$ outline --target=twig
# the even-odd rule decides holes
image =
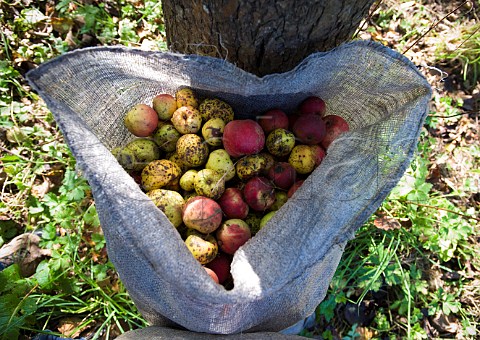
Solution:
[[[463,2],[458,6],[448,13],[443,17],[439,20],[430,26],[430,28],[423,34],[409,47],[405,50],[404,50],[402,54],[404,54],[410,50],[413,47],[421,40],[431,31],[441,22],[444,20],[453,13],[459,9],[465,4],[470,1],[468,0],[467,0]]]
[[[443,118],[451,118],[464,115],[477,114],[479,114],[479,112],[463,112],[465,113],[460,113],[448,116],[438,115],[429,114],[428,116],[430,117]]]
[[[374,14],[380,6],[382,4],[383,0],[380,0],[370,12],[367,17],[362,24],[361,27],[359,27],[353,36],[352,39],[355,39],[359,33],[363,30],[366,24],[370,21]]]
[[[397,200],[408,204],[413,204],[419,206],[433,209],[440,210],[456,214],[457,215],[470,219],[473,219],[477,221],[480,221],[480,218],[474,217],[475,216],[468,215],[454,211],[450,209],[433,206],[419,203],[413,201],[405,200]]]
[[[480,25],[478,28],[473,31],[473,33],[472,33],[463,41],[462,42],[454,51],[458,50],[462,45],[470,39],[471,39],[473,35],[477,33],[480,29]]]
[[[23,160],[27,162],[33,162],[33,161],[21,155],[15,153],[8,149],[7,149],[2,146],[0,146],[0,150],[1,150],[10,154],[18,157]]]

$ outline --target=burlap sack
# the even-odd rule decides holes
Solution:
[[[402,175],[415,149],[431,95],[427,81],[406,58],[381,45],[367,42],[347,43],[330,52],[311,55],[290,72],[258,78],[222,60],[206,57],[142,51],[120,47],[89,48],[68,53],[42,65],[28,74],[29,82],[50,108],[92,190],[107,243],[109,256],[132,298],[146,319],[154,325],[165,326],[179,325],[191,331],[224,334],[260,331],[269,332],[282,330],[311,314],[324,297],[346,243],[377,208]],[[141,102],[150,104],[154,95],[163,92],[173,93],[180,86],[190,86],[202,95],[220,98],[232,105],[238,118],[252,117],[268,109],[278,107],[290,112],[308,95],[318,95],[327,102],[327,114],[341,115],[349,122],[351,130],[331,145],[328,155],[301,188],[260,232],[236,253],[232,267],[235,288],[229,291],[214,283],[185,247],[178,233],[117,162],[109,151],[133,138],[123,126],[123,116],[132,105]]]

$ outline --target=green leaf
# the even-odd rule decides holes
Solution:
[[[67,193],[66,198],[71,201],[78,201],[82,200],[85,196],[85,191],[80,187],[73,189]]]
[[[428,196],[425,192],[416,190],[414,190],[407,195],[407,200],[415,202],[423,202],[427,201],[429,197]]]
[[[21,158],[15,155],[8,155],[1,157],[0,160],[4,162],[17,162],[21,160]]]
[[[460,309],[462,304],[458,301],[456,301],[455,296],[451,295],[453,294],[448,294],[442,306],[442,310],[445,315],[449,315],[452,313],[457,313]]]
[[[44,208],[40,206],[36,207],[29,207],[28,212],[29,210],[29,213],[33,215],[35,214],[39,214],[43,212],[44,212]]]
[[[96,233],[94,233],[90,236],[92,237],[92,241],[95,242],[95,250],[97,250],[97,251],[103,248],[104,247],[106,242],[104,236],[100,234]]]
[[[85,212],[83,216],[83,218],[86,224],[96,227],[98,227],[100,226],[100,222],[98,216],[95,205],[92,204]]]
[[[51,278],[50,277],[50,269],[49,265],[47,261],[42,261],[38,266],[34,275],[34,277],[37,281],[39,285],[41,288],[45,288],[49,286]]]
[[[332,332],[329,330],[327,330],[321,333],[323,334],[321,335],[323,339],[328,340],[333,340],[334,338]]]
[[[92,267],[92,271],[95,277],[96,281],[100,281],[104,280],[107,276],[108,265],[104,264],[97,264],[99,265],[95,265]]]
[[[334,313],[336,305],[337,305],[335,301],[335,296],[333,295],[329,295],[329,297],[323,301],[322,302],[317,309],[317,313],[324,316],[327,322],[328,322],[334,318],[335,313]]]
[[[426,194],[428,194],[433,186],[433,184],[425,182],[426,183],[424,183],[417,187],[417,190],[421,191]]]
[[[56,272],[60,272],[66,269],[70,266],[70,262],[68,258],[67,257],[57,256],[56,258],[52,258],[50,261],[50,266],[52,270]]]
[[[45,227],[42,231],[42,238],[46,240],[54,240],[56,237],[56,232],[57,234],[56,228],[54,224],[49,224],[45,226]]]
[[[4,292],[10,289],[11,289],[11,285],[15,283],[17,281],[22,279],[21,276],[20,272],[19,267],[16,263],[6,268],[2,271],[0,271],[0,292]]]
[[[36,299],[29,297],[27,297],[23,302],[22,307],[22,311],[26,314],[32,314],[36,312],[38,308],[38,306],[36,302]]]
[[[394,263],[387,266],[384,271],[385,283],[390,286],[395,285],[399,285],[402,281],[402,272],[397,263]]]
[[[389,330],[391,326],[386,315],[385,315],[383,310],[376,312],[376,314],[375,319],[374,319],[378,329],[382,331],[387,331]]]

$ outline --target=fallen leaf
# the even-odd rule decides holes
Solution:
[[[431,320],[433,326],[441,332],[446,332],[454,334],[455,333],[459,330],[459,326],[457,318],[453,315],[448,315],[448,316],[442,313],[438,313],[432,317]]]
[[[79,328],[79,327],[82,323],[82,319],[78,317],[67,317],[60,320],[57,329],[62,335],[67,336],[70,338],[76,338],[80,336],[81,332],[82,332],[87,329],[90,328],[88,325],[83,328]]]
[[[398,221],[397,219],[385,216],[381,217],[379,217],[374,220],[374,225],[379,229],[385,230],[389,230],[400,229],[401,225]]]
[[[13,239],[7,244],[0,248],[0,262],[5,263],[8,265],[14,263],[18,264],[23,277],[28,277],[34,274],[37,266],[44,257],[51,256],[51,250],[43,249],[38,246],[40,240],[40,236],[30,233],[26,233],[18,236]]]
[[[65,34],[71,30],[74,24],[73,20],[69,18],[65,18],[53,17],[51,19],[53,30],[61,34]]]
[[[46,177],[42,183],[33,185],[31,191],[32,196],[36,197],[37,198],[42,198],[49,192],[52,187],[52,183],[48,177]]]
[[[355,331],[360,335],[360,339],[363,340],[368,340],[372,339],[376,336],[375,332],[371,329],[366,327],[357,327]]]

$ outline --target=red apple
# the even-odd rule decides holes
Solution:
[[[347,122],[341,117],[336,115],[328,115],[323,118],[326,126],[326,133],[321,143],[326,150],[332,142],[341,134],[345,132],[349,131],[349,126]]]
[[[300,180],[296,182],[289,188],[287,195],[290,199],[293,195],[304,182],[304,180]]]
[[[134,135],[138,137],[146,137],[152,134],[157,127],[159,119],[157,114],[155,110],[151,107],[145,104],[137,104],[127,112],[124,119],[124,123],[126,128]]]
[[[292,131],[293,129],[293,127],[296,121],[300,116],[300,114],[296,113],[292,114],[291,113],[288,117],[289,121],[289,128],[288,130]]]
[[[212,199],[202,196],[195,196],[187,201],[183,209],[182,217],[184,224],[188,227],[196,230],[204,234],[210,233],[217,229],[220,225],[223,217],[222,210],[219,204]]]
[[[153,97],[152,104],[153,108],[157,113],[160,120],[170,120],[177,108],[176,98],[169,94],[160,94]]]
[[[235,252],[251,238],[251,232],[249,227],[246,222],[240,219],[229,219],[222,224],[216,233],[216,237],[218,245],[223,252],[233,255]]]
[[[260,125],[256,121],[249,119],[244,120],[234,120],[226,124],[223,135],[223,142],[224,148],[231,157],[237,158],[246,155],[257,154],[263,149],[265,142],[265,135]]]
[[[326,132],[326,128],[325,123],[320,116],[316,114],[311,113],[302,115],[297,119],[293,127],[293,132],[300,142],[304,144],[311,145],[320,143],[324,137]]]
[[[214,271],[217,277],[220,284],[224,283],[229,277],[230,275],[231,257],[228,255],[224,253],[219,252],[215,259],[205,265],[207,267]]]
[[[244,194],[245,200],[249,206],[251,208],[256,211],[264,211],[270,208],[275,201],[275,191],[274,187],[267,178],[258,176],[250,179],[245,185],[244,190]]]
[[[279,128],[288,129],[289,124],[289,120],[287,115],[284,111],[277,109],[273,109],[268,111],[264,114],[258,117],[257,120],[266,135],[270,132],[274,130]]]
[[[141,185],[141,172],[137,171],[133,171],[133,170],[127,173],[129,173],[129,174],[134,180],[137,184]]]
[[[303,114],[307,114],[311,113],[316,114],[322,116],[326,109],[326,105],[324,101],[320,98],[316,96],[311,96],[307,98],[300,104],[299,109],[302,115]]]
[[[268,176],[276,186],[282,189],[287,190],[292,186],[296,179],[296,172],[294,168],[290,163],[286,162],[278,162],[268,171]]]
[[[326,153],[322,146],[318,145],[311,145],[310,148],[312,149],[314,156],[315,163],[315,167],[319,166],[322,161],[326,155]]]
[[[228,219],[244,219],[247,215],[249,211],[249,207],[245,201],[244,202],[242,191],[237,188],[227,188],[219,199],[218,202],[223,212]]]
[[[204,268],[208,274],[216,283],[220,283],[219,280],[218,276],[215,272],[215,271],[207,267],[204,267]]]

